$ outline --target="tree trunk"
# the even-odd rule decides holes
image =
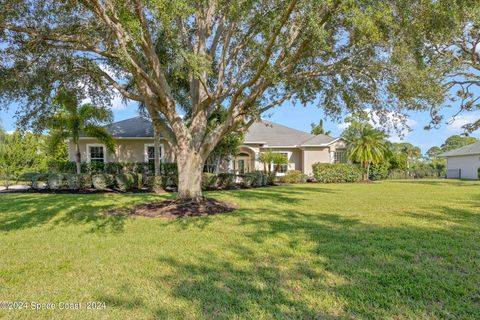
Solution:
[[[154,130],[154,170],[155,176],[159,176],[161,175],[160,164],[160,160],[161,156],[160,151],[160,135],[157,130]]]
[[[368,181],[369,179],[369,172],[370,168],[370,164],[368,161],[366,169],[366,174],[365,181]]]
[[[77,140],[76,145],[76,154],[75,154],[76,170],[77,174],[81,174],[81,156],[79,143]]]
[[[204,160],[198,153],[187,150],[180,150],[177,155],[178,177],[178,187],[177,200],[197,202],[203,199],[201,184]]]

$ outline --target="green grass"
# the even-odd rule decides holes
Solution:
[[[297,185],[238,191],[208,193],[213,197],[238,203],[242,209],[229,214],[208,217],[173,220],[105,216],[101,213],[114,207],[123,207],[168,197],[146,194],[66,195],[30,194],[0,194],[0,301],[20,301],[44,303],[83,302],[81,311],[47,310],[0,310],[0,318],[13,319],[61,318],[66,319],[274,319],[479,319],[480,312],[480,182],[434,180],[430,181],[392,181],[370,184]],[[84,310],[87,301],[106,302],[106,310]]]

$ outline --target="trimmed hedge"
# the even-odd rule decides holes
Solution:
[[[75,174],[69,174],[66,176],[68,189],[73,190],[79,190],[81,187],[81,175]]]
[[[133,175],[128,173],[124,174],[117,174],[115,177],[116,185],[120,191],[127,191],[133,189],[135,185],[135,181]]]
[[[48,174],[39,173],[39,174],[34,175],[32,178],[32,188],[38,190],[45,189],[45,186],[49,187],[48,186]]]
[[[92,182],[95,189],[100,190],[109,190],[114,184],[114,176],[109,174],[97,174],[92,176]]]
[[[163,188],[162,177],[160,176],[147,176],[145,180],[145,185],[148,189],[153,191],[157,193],[162,192]]]
[[[255,186],[256,179],[257,177],[255,173],[246,173],[244,174],[240,174],[239,176],[241,179],[241,183],[240,181],[241,186],[245,188],[249,188]]]
[[[212,189],[216,188],[217,184],[217,175],[213,173],[204,172],[203,174],[202,172],[202,190]]]
[[[235,174],[227,173],[219,173],[218,176],[218,184],[220,188],[224,188],[233,187],[235,184],[236,177]]]
[[[279,182],[286,183],[305,183],[307,179],[307,176],[300,171],[298,170],[290,170],[292,171],[287,171],[285,175],[280,177],[279,178]]]
[[[48,187],[52,190],[57,190],[64,189],[66,186],[66,180],[64,175],[62,174],[57,174],[53,173],[48,175]]]
[[[313,170],[313,174],[317,182],[324,183],[334,183],[355,182],[361,179],[361,172],[359,168],[355,165],[351,164],[336,164],[320,163],[316,163],[312,165]]]
[[[32,187],[34,177],[40,173],[37,172],[27,172],[29,173],[24,173],[20,175],[17,179],[17,182],[28,182]]]

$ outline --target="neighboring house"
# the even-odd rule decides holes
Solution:
[[[343,138],[334,138],[327,135],[314,135],[278,124],[263,120],[252,125],[246,134],[244,143],[241,147],[238,155],[225,166],[226,170],[238,173],[251,172],[257,170],[263,170],[263,164],[258,161],[258,156],[266,150],[286,154],[289,164],[281,167],[278,175],[282,175],[289,170],[299,170],[308,175],[312,174],[312,164],[319,162],[324,163],[347,163],[346,142]],[[80,138],[80,147],[83,161],[89,162],[93,161],[104,162],[154,162],[154,148],[153,127],[150,121],[140,117],[136,117],[114,123],[106,127],[116,140],[117,146],[116,151],[112,154],[107,154],[105,147],[93,138],[85,137]],[[174,157],[168,147],[168,143],[162,139],[160,153],[162,162],[174,162]],[[69,159],[74,162],[75,146],[69,142]]]
[[[446,158],[446,177],[449,178],[474,179],[478,179],[478,170],[480,167],[480,141],[472,144],[453,150],[444,153],[438,156]]]

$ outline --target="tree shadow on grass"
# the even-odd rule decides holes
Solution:
[[[467,209],[460,220],[456,220],[460,212],[444,207],[443,214],[461,224],[432,228],[410,224],[396,227],[366,224],[337,214],[321,213],[313,216],[296,211],[287,218],[278,214],[278,210],[263,210],[253,214],[241,214],[241,222],[246,228],[244,241],[232,243],[224,252],[199,248],[192,259],[188,260],[171,257],[159,257],[159,264],[168,266],[169,273],[159,275],[151,281],[170,284],[170,295],[182,301],[188,301],[199,308],[203,318],[341,319],[360,318],[473,318],[480,313],[480,293],[477,285],[480,280],[477,269],[480,258],[480,245],[465,224],[474,223],[478,232],[479,222]],[[153,312],[159,318],[174,314],[180,317],[189,317],[182,308],[166,304]],[[256,218],[261,213],[264,219]]]
[[[60,225],[71,224],[86,225],[91,226],[88,232],[122,232],[124,224],[125,216],[109,216],[102,214],[106,211],[115,207],[115,204],[110,203],[102,204],[102,200],[109,199],[104,195],[52,195],[48,194],[44,195],[30,194],[9,194],[8,197],[0,200],[0,230],[5,232],[36,227],[49,224],[53,227]],[[143,195],[141,197],[146,201],[151,197]]]

